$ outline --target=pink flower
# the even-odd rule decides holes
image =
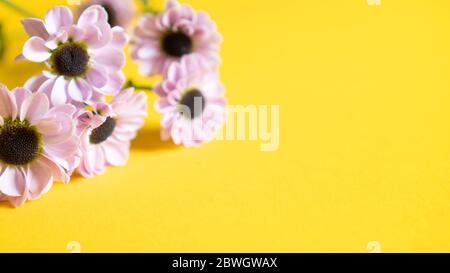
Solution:
[[[23,48],[22,58],[35,62],[45,62],[51,71],[45,71],[40,75],[33,78],[27,83],[28,87],[35,89],[48,95],[53,106],[73,101],[91,104],[104,95],[114,95],[119,91],[125,80],[121,70],[125,63],[125,57],[123,49],[127,42],[127,37],[123,29],[119,27],[111,28],[108,22],[108,15],[103,7],[97,5],[87,8],[81,15],[77,24],[73,24],[72,12],[66,7],[62,6],[53,8],[49,10],[44,21],[32,18],[21,20],[29,37]]]
[[[108,22],[112,27],[116,26],[120,26],[126,28],[129,24],[134,16],[136,12],[133,1],[131,0],[88,0],[85,4],[81,6],[77,9],[77,13],[80,14],[91,5],[100,5],[105,9],[108,14]]]
[[[135,138],[139,129],[143,126],[145,117],[147,116],[147,95],[143,92],[135,93],[133,87],[120,92],[109,104],[105,103],[95,103],[93,111],[82,111],[78,118],[80,126],[79,128],[81,136],[81,148],[82,157],[78,172],[85,177],[92,177],[103,173],[107,166],[124,166],[128,160],[131,140]]]
[[[163,114],[161,123],[162,127],[161,135],[162,139],[166,140],[171,138],[176,144],[181,144],[188,147],[197,146],[203,143],[211,141],[222,127],[225,121],[226,111],[226,101],[223,94],[223,87],[219,81],[217,73],[212,72],[196,73],[197,69],[187,59],[179,64],[176,63],[171,65],[165,78],[162,82],[155,86],[155,94],[159,95],[159,99],[155,105],[155,110]]]
[[[194,59],[202,68],[211,69],[215,69],[220,62],[219,49],[222,38],[218,32],[215,24],[206,13],[194,11],[189,5],[182,5],[175,1],[168,1],[165,11],[158,15],[147,14],[141,18],[139,26],[135,27],[132,45],[132,57],[139,62],[141,73],[148,76],[160,74],[165,74],[172,63],[179,62],[188,56],[195,57]]]
[[[79,141],[75,134],[75,128],[72,116],[75,111],[75,107],[68,105],[61,105],[50,108],[49,100],[46,95],[39,93],[32,93],[24,88],[16,88],[11,92],[4,86],[0,84],[0,200],[8,200],[13,206],[19,206],[29,199],[36,199],[49,190],[55,180],[67,183],[69,182],[71,172],[75,169],[79,161],[77,154]]]

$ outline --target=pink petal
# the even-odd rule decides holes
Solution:
[[[96,145],[94,148],[97,156],[94,167],[95,173],[100,174],[104,172],[105,170],[106,164],[105,155],[100,145]]]
[[[106,95],[116,95],[121,89],[125,82],[125,76],[122,71],[118,71],[120,72],[115,72],[109,73],[108,77],[108,81],[106,85],[101,89],[101,92]]]
[[[76,109],[73,105],[69,104],[64,104],[62,105],[55,106],[50,109],[48,113],[49,116],[56,115],[63,113],[69,116],[71,118],[76,111]]]
[[[66,89],[67,87],[67,82],[62,75],[56,79],[51,92],[51,101],[53,105],[58,105],[66,103],[67,99]]]
[[[36,93],[31,96],[27,97],[23,102],[20,109],[20,120],[24,120],[27,119],[31,125],[35,125],[47,112],[49,109],[49,103],[48,99],[46,95],[41,93]]]
[[[64,6],[60,6],[53,8],[48,11],[45,18],[45,27],[49,34],[54,34],[59,31],[61,27],[69,26],[73,24],[73,17],[72,13],[69,8],[68,8]]]
[[[47,78],[42,75],[38,75],[31,78],[25,82],[24,87],[29,90],[33,92],[36,92],[39,88],[47,79]]]
[[[20,54],[16,56],[14,60],[15,61],[19,61],[26,60],[26,58],[22,55],[24,54]]]
[[[52,173],[50,169],[45,162],[40,159],[31,164],[31,165],[28,169],[26,175],[29,182],[29,191],[31,192],[33,200],[37,198],[42,194],[46,193],[49,189],[49,184],[52,183]]]
[[[117,71],[121,69],[124,66],[125,62],[125,56],[124,54],[121,50],[110,48],[103,50],[95,53],[94,60],[94,61],[103,65],[106,66],[112,70]]]
[[[73,25],[68,30],[68,35],[71,39],[75,41],[79,41],[83,39],[85,34],[85,30],[83,28]]]
[[[50,58],[51,54],[50,51],[45,45],[46,41],[41,38],[35,36],[31,38],[24,44],[23,49],[23,54],[25,58],[31,61],[36,62],[43,62]]]
[[[15,100],[12,93],[7,89],[5,85],[0,84],[0,116],[5,117],[10,117],[13,119],[15,119],[17,115],[17,108]]]
[[[70,177],[66,171],[60,166],[52,160],[46,156],[44,154],[40,160],[48,166],[52,174],[54,180],[59,181],[66,183],[67,183],[70,181]]]
[[[22,25],[23,25],[26,32],[30,37],[35,36],[37,36],[45,40],[50,36],[45,28],[44,23],[42,20],[34,18],[28,18],[26,19],[21,20]]]
[[[180,79],[184,77],[186,74],[186,72],[183,66],[180,65],[180,63],[174,63],[170,65],[168,70],[167,73],[167,78],[169,81],[176,82]]]
[[[129,156],[129,143],[120,143],[115,141],[109,140],[104,142],[101,146],[105,154],[106,160],[108,163],[114,166],[121,166],[125,165],[128,160]]]
[[[54,119],[50,118],[48,119],[42,119],[36,126],[39,132],[40,133],[44,135],[53,135],[58,133],[61,129],[61,127]]]
[[[48,79],[54,79],[58,77],[58,75],[46,70],[43,70],[42,73],[42,75]]]
[[[3,172],[0,176],[0,192],[9,196],[21,196],[25,193],[26,187],[26,181],[23,172],[19,168],[13,167],[6,167]]]
[[[32,93],[26,88],[15,88],[12,92],[14,97],[15,97],[17,107],[18,111],[20,109],[23,102],[26,98],[32,95]]]
[[[68,40],[69,37],[67,32],[66,31],[62,31],[57,34],[56,37],[53,38],[45,43],[45,46],[50,49],[53,50],[55,50],[58,46],[59,44],[64,43]]]
[[[176,8],[180,6],[180,5],[177,1],[173,0],[168,0],[166,3],[166,9]]]
[[[120,27],[116,26],[117,27],[112,28],[112,36],[111,45],[118,48],[123,48],[128,42],[128,37],[124,29]]]
[[[68,86],[68,89],[70,97],[74,100],[79,102],[83,102],[89,100],[92,95],[92,89],[88,83],[83,79],[80,78],[76,80],[75,79],[71,80]]]
[[[81,14],[77,24],[78,26],[83,27],[90,26],[95,24],[99,22],[107,22],[108,18],[108,14],[106,12],[104,8],[98,5],[93,5],[88,8]]]
[[[108,80],[108,75],[107,77],[108,72],[103,67],[94,65],[87,74],[87,78],[90,83],[94,86],[98,88],[102,88],[103,87],[107,84]]]
[[[159,47],[148,44],[150,45],[145,45],[140,48],[137,52],[137,57],[140,59],[149,59],[157,57],[161,54],[160,51]]]

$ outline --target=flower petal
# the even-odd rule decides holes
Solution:
[[[102,88],[103,87],[107,84],[108,80],[108,73],[105,68],[104,68],[100,66],[96,66],[94,65],[86,75],[89,82],[94,86],[98,88]]]
[[[25,82],[24,87],[29,90],[33,92],[36,92],[39,88],[47,79],[48,78],[44,76],[40,74],[41,75],[34,76]]]
[[[15,119],[17,115],[17,108],[15,100],[12,93],[7,89],[5,85],[0,84],[0,116],[5,117],[10,117],[13,119]]]
[[[29,190],[31,194],[31,199],[36,199],[49,190],[52,182],[52,174],[51,170],[44,161],[40,159],[35,162],[28,168],[26,176],[29,182]]]
[[[44,135],[52,135],[56,134],[61,130],[61,126],[53,119],[51,118],[47,118],[49,119],[44,119],[39,121],[36,126],[39,132],[40,133]]]
[[[49,109],[49,103],[48,99],[46,95],[42,93],[36,93],[31,96],[27,97],[23,102],[20,109],[20,120],[24,120],[27,119],[31,125],[35,125],[47,112]]]
[[[21,196],[25,193],[26,189],[26,181],[23,172],[19,168],[7,166],[3,171],[3,172],[0,176],[0,192],[7,195],[16,197]]]
[[[108,15],[104,8],[98,5],[93,5],[88,8],[81,14],[77,24],[78,26],[83,27],[90,26],[95,24],[99,22],[107,22]]]
[[[61,27],[69,26],[73,24],[73,17],[72,13],[70,9],[64,6],[59,6],[49,10],[46,15],[44,25],[49,34],[54,34],[59,31]]]
[[[92,89],[90,85],[83,79],[80,78],[76,80],[71,80],[68,86],[68,91],[71,98],[76,101],[80,102],[84,102],[88,100],[92,95]]]
[[[105,141],[101,146],[105,154],[106,160],[110,165],[117,166],[121,166],[125,165],[128,160],[129,156],[129,149],[130,143],[128,142],[122,142],[122,143],[115,141],[109,139],[109,140]]]
[[[28,18],[26,19],[22,19],[21,22],[26,32],[30,37],[35,36],[37,36],[45,40],[50,36],[45,28],[44,23],[42,20],[34,18]]]
[[[121,89],[125,82],[125,76],[123,72],[119,71],[120,72],[115,72],[109,73],[108,77],[108,81],[106,85],[100,90],[103,94],[108,95],[116,95]]]
[[[112,28],[112,36],[111,45],[115,47],[121,48],[125,46],[128,42],[128,37],[124,29],[121,27],[120,27],[117,26]]]
[[[94,60],[94,61],[103,65],[106,66],[112,70],[117,71],[121,69],[125,64],[125,56],[123,52],[123,51],[117,49],[111,48],[109,48],[95,53]]]
[[[67,99],[66,88],[67,90],[67,82],[62,75],[56,79],[51,92],[51,101],[53,105],[58,105],[66,103]]]
[[[45,46],[46,41],[41,38],[36,36],[31,38],[24,44],[23,49],[23,56],[27,59],[34,62],[43,62],[50,58],[51,54],[50,50]]]

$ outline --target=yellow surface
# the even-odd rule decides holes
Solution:
[[[378,241],[383,252],[450,251],[450,34],[450,2],[446,0],[383,0],[381,6],[369,6],[365,0],[276,1],[260,0],[191,0],[195,8],[208,11],[217,22],[225,40],[222,49],[223,64],[221,72],[231,104],[279,104],[281,119],[279,151],[262,153],[258,141],[217,141],[197,149],[178,148],[159,140],[159,116],[150,109],[150,118],[133,145],[131,159],[126,167],[109,169],[105,175],[91,180],[75,178],[70,185],[57,185],[40,200],[27,203],[19,209],[12,209],[7,204],[0,205],[0,251],[67,252],[66,245],[71,241],[80,242],[82,252],[311,252],[368,252],[368,241]],[[26,38],[14,12],[1,7],[0,20],[5,23],[10,40],[7,59],[0,64],[0,81],[12,88],[40,70],[41,65],[11,62]],[[42,16],[47,8],[64,1],[23,1],[22,5]],[[138,80],[136,66],[129,61],[126,74]],[[151,94],[150,105],[155,101]]]

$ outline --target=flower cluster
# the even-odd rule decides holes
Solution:
[[[212,140],[224,123],[225,117],[226,102],[223,93],[223,89],[218,76],[218,66],[220,62],[219,47],[222,40],[215,24],[206,13],[194,11],[189,5],[179,3],[175,1],[168,1],[164,12],[157,15],[149,14],[142,17],[138,26],[134,29],[132,45],[132,57],[140,63],[140,72],[147,76],[158,75],[163,75],[163,81],[155,86],[154,91],[159,98],[155,106],[155,110],[163,114],[161,124],[162,128],[161,135],[163,139],[172,139],[175,143],[190,147]]]
[[[84,177],[93,177],[104,173],[108,166],[124,166],[128,160],[131,142],[143,126],[147,113],[147,95],[143,92],[136,92],[134,87],[126,87],[123,70],[126,60],[124,49],[130,41],[126,30],[135,11],[131,1],[113,0],[92,0],[79,7],[75,14],[67,7],[60,6],[49,9],[43,21],[32,17],[21,21],[29,37],[17,59],[46,64],[46,68],[40,74],[30,78],[22,87],[9,91],[6,86],[0,85],[0,201],[8,201],[16,207],[28,200],[36,199],[49,190],[55,181],[68,183],[72,174],[77,173]],[[140,64],[140,72],[147,76],[162,75],[162,81],[152,88],[157,98],[155,110],[162,114],[161,127],[161,137],[187,147],[197,146],[213,139],[225,120],[226,101],[218,73],[220,36],[214,23],[206,13],[194,11],[190,6],[168,1],[165,10],[158,14],[144,14],[133,31],[131,42],[131,57]]]

